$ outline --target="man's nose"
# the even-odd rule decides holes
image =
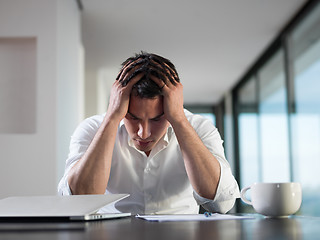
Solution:
[[[147,123],[149,122],[142,122],[139,124],[138,135],[141,139],[148,139],[146,138],[150,137],[151,133],[149,124]]]

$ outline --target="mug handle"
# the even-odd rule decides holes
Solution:
[[[251,185],[250,187],[247,187],[241,190],[241,200],[247,204],[250,205],[252,205],[252,202],[251,201],[247,199],[245,195],[248,190],[251,189]]]

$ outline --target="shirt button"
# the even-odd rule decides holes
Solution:
[[[229,194],[232,195],[233,195],[235,191],[232,189],[233,190],[229,190]]]
[[[149,173],[151,169],[149,167],[145,168],[144,172],[145,171],[147,173]]]
[[[159,164],[158,162],[155,162],[152,164],[153,168],[158,169],[160,165]]]

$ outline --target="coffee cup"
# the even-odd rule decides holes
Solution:
[[[301,206],[302,196],[302,191],[300,183],[292,182],[288,182],[284,183],[255,183],[251,186],[245,188],[241,190],[241,200],[247,204],[252,205],[255,211],[260,214],[264,215],[268,217],[285,217],[293,214],[297,212]],[[251,200],[246,199],[246,192],[251,189]]]

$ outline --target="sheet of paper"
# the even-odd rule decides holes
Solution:
[[[248,219],[252,219],[255,217],[249,216],[239,216],[227,214],[221,214],[213,213],[215,214],[211,214],[211,216],[207,216],[203,214],[181,214],[173,215],[175,214],[169,215],[136,215],[136,217],[144,220],[151,221],[161,222],[168,221],[204,221],[225,220],[229,220]]]

